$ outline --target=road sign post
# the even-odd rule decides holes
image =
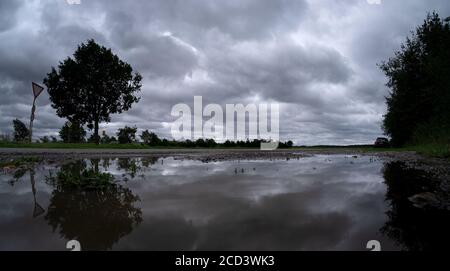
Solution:
[[[32,88],[34,97],[32,107],[30,119],[30,125],[29,130],[30,134],[29,139],[30,143],[32,143],[33,127],[33,123],[35,116],[35,108],[36,110],[35,102],[37,98],[42,92],[44,89],[44,88],[37,84],[33,82],[32,83]]]

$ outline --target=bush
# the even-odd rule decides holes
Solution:
[[[108,187],[114,184],[114,177],[109,173],[104,172],[100,172],[94,168],[87,168],[83,162],[74,162],[69,164],[63,165],[61,169],[56,176],[48,176],[46,182],[58,188],[71,189],[96,190],[100,190]]]
[[[18,119],[14,119],[16,120],[13,120],[14,134],[14,141],[18,142],[22,142],[27,141],[30,139],[30,132],[29,130],[23,122]]]
[[[82,126],[78,123],[74,122],[66,122],[62,128],[60,129],[59,134],[61,138],[64,143],[80,143],[85,141],[86,132]]]
[[[146,130],[142,132],[140,137],[141,137],[142,141],[143,139],[144,144],[151,146],[155,146],[160,145],[161,141],[158,136],[154,133],[147,130]]]
[[[137,130],[137,128],[135,127],[133,128],[126,126],[123,128],[119,129],[118,133],[117,131],[118,140],[120,144],[129,144],[134,142],[135,141],[135,137]]]

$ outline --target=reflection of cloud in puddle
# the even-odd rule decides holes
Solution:
[[[142,212],[143,223],[119,241],[114,249],[165,249],[169,250],[212,249],[262,250],[267,249],[281,250],[324,249],[365,249],[366,240],[375,239],[386,218],[384,196],[386,189],[380,174],[381,162],[369,163],[369,158],[361,157],[357,159],[337,155],[311,157],[294,160],[223,161],[210,163],[203,163],[199,161],[164,158],[144,165],[143,160],[138,158],[132,161],[122,160],[122,166],[132,165],[136,172],[136,178],[128,177],[129,181],[120,183],[142,199],[135,204]],[[12,224],[19,223],[14,217],[18,215],[17,208],[25,208],[21,200],[9,202],[8,209],[17,211],[10,213],[1,212],[0,230],[13,231]],[[130,169],[120,167],[118,159],[111,159],[107,167],[99,166],[100,171],[106,170],[120,180]],[[13,194],[30,193],[28,184],[22,181],[13,188],[0,183],[0,191]],[[48,205],[48,193],[42,192],[39,196],[44,208]],[[38,171],[37,176],[45,176],[47,169]],[[41,231],[50,234],[44,225],[40,225]],[[38,179],[39,186],[48,186]]]

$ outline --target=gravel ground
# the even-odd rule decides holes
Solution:
[[[325,155],[329,154],[364,155],[388,157],[393,157],[405,159],[416,159],[421,158],[413,152],[364,152],[356,150],[344,149],[331,149],[327,150],[321,149],[302,150],[292,149],[281,149],[273,151],[264,151],[256,149],[52,149],[0,148],[0,158],[28,156],[60,157],[107,157],[128,156],[132,157],[147,156],[166,156],[182,157],[190,159],[196,159],[201,158],[217,160],[244,159],[259,159],[282,158],[302,157],[320,154]]]

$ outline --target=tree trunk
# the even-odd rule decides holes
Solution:
[[[94,131],[95,143],[95,144],[99,145],[100,141],[99,140],[99,122],[97,118],[95,121]]]

